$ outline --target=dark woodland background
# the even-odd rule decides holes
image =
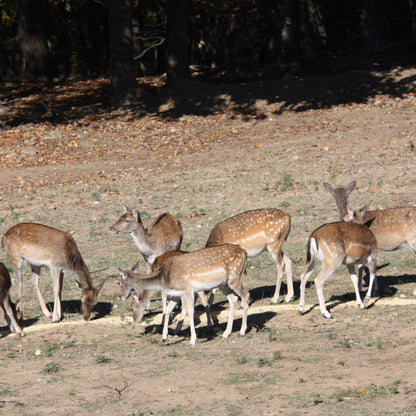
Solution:
[[[345,1],[323,0],[238,0],[231,1],[183,0],[4,0],[0,4],[1,17],[0,36],[0,82],[11,80],[47,80],[56,82],[71,77],[109,77],[111,81],[111,101],[113,105],[121,105],[141,98],[137,77],[167,75],[167,85],[179,91],[195,79],[201,78],[212,81],[230,82],[279,77],[286,72],[307,74],[363,68],[369,69],[413,65],[415,61],[416,23],[416,0],[355,0]]]

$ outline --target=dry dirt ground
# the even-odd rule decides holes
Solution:
[[[415,298],[411,295],[416,286],[416,258],[407,248],[393,253],[380,252],[378,273],[383,296],[374,298],[366,311],[355,306],[353,289],[345,268],[340,268],[325,285],[325,297],[335,319],[327,321],[320,315],[313,281],[306,290],[307,313],[298,317],[299,277],[305,262],[304,240],[317,225],[338,219],[334,201],[322,188],[323,180],[342,186],[355,179],[358,184],[349,201],[359,206],[369,202],[373,208],[415,205],[416,119],[416,69],[396,68],[390,71],[361,71],[306,77],[291,74],[274,81],[217,85],[202,82],[184,93],[179,100],[158,84],[145,84],[146,103],[120,111],[108,111],[104,98],[109,81],[74,81],[59,85],[3,85],[0,89],[2,103],[0,155],[0,234],[19,221],[37,221],[72,232],[96,282],[116,274],[116,266],[129,267],[140,257],[130,237],[109,235],[108,228],[122,212],[122,203],[138,208],[147,224],[158,213],[169,212],[178,216],[184,226],[184,250],[202,248],[214,223],[239,212],[260,207],[277,207],[292,215],[292,231],[284,250],[294,261],[295,301],[270,305],[277,271],[267,253],[249,261],[246,282],[251,298],[246,337],[237,337],[242,315],[236,317],[233,334],[225,341],[220,336],[225,327],[228,305],[219,295],[212,309],[219,322],[217,333],[207,332],[201,307],[197,307],[197,344],[190,347],[187,320],[180,335],[173,335],[174,322],[166,344],[161,342],[159,295],[155,297],[144,324],[132,324],[129,301],[121,303],[117,282],[111,278],[106,281],[90,323],[81,322],[79,294],[72,275],[65,276],[63,295],[64,320],[55,325],[42,315],[27,270],[24,285],[24,338],[9,334],[3,320],[0,342],[0,414],[9,415],[300,415],[413,415],[416,411]],[[53,299],[50,278],[46,269],[41,276],[42,289],[50,308]],[[12,299],[17,297],[16,276],[13,272]],[[8,264],[4,251],[0,250],[0,260]]]

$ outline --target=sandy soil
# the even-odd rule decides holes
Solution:
[[[42,315],[27,272],[25,280],[23,338],[11,335],[3,325],[0,343],[0,414],[33,415],[279,415],[412,415],[416,413],[415,298],[411,295],[416,286],[415,257],[407,248],[393,253],[380,252],[378,276],[384,297],[375,297],[366,311],[356,307],[352,285],[343,267],[325,285],[325,296],[334,320],[325,320],[320,314],[313,281],[306,290],[306,314],[298,316],[299,276],[305,265],[304,239],[317,225],[338,219],[333,199],[322,187],[323,180],[342,186],[354,179],[359,183],[349,200],[359,207],[369,202],[372,208],[416,205],[414,166],[416,161],[415,70],[398,68],[388,72],[354,72],[304,78],[290,75],[279,80],[235,85],[201,85],[196,93],[176,101],[161,87],[149,107],[131,108],[124,112],[108,112],[101,103],[87,102],[78,107],[73,102],[64,112],[65,89],[51,98],[46,88],[33,97],[11,87],[3,89],[4,98],[13,97],[3,118],[0,148],[0,233],[19,221],[37,221],[72,232],[96,282],[116,274],[117,264],[128,268],[140,257],[130,237],[109,235],[108,228],[122,212],[122,202],[139,209],[146,224],[159,213],[169,212],[180,217],[184,230],[183,249],[194,250],[204,245],[213,224],[238,212],[261,207],[277,207],[292,215],[292,231],[284,250],[294,261],[295,301],[270,305],[277,272],[267,253],[249,261],[246,285],[250,291],[249,328],[245,337],[237,337],[242,315],[237,315],[232,336],[227,340],[220,339],[228,314],[227,302],[219,296],[212,307],[219,324],[218,333],[208,332],[202,308],[197,306],[197,344],[190,347],[187,321],[181,334],[175,336],[172,328],[166,343],[161,342],[160,296],[156,296],[143,324],[132,324],[129,302],[120,302],[118,284],[111,278],[105,283],[91,322],[81,322],[79,293],[70,274],[65,279],[63,293],[64,320],[55,325]],[[40,280],[47,302],[53,301],[49,272],[44,271]],[[16,279],[13,273],[12,299],[17,298]],[[0,260],[9,264],[2,249]]]

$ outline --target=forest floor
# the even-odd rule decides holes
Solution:
[[[323,291],[334,320],[326,320],[320,314],[313,280],[306,290],[306,314],[298,316],[299,277],[305,262],[305,239],[318,224],[338,220],[333,198],[321,187],[324,180],[341,187],[356,179],[358,185],[349,200],[358,207],[370,202],[371,208],[416,205],[416,69],[404,67],[382,72],[375,67],[374,71],[354,71],[317,76],[286,75],[280,79],[234,84],[198,82],[179,97],[154,80],[143,80],[143,102],[116,112],[107,106],[108,80],[73,80],[54,85],[3,83],[0,87],[0,234],[17,222],[40,222],[72,232],[96,283],[115,275],[117,266],[130,267],[140,257],[130,236],[109,235],[108,228],[119,218],[124,203],[139,210],[145,223],[164,211],[179,217],[184,229],[183,249],[194,250],[203,247],[213,224],[238,212],[261,207],[277,207],[292,215],[292,230],[284,250],[294,261],[295,301],[270,306],[277,270],[266,252],[248,262],[246,284],[251,296],[246,337],[237,337],[242,315],[237,315],[230,339],[221,339],[229,309],[224,297],[217,296],[212,309],[220,330],[208,332],[201,306],[197,307],[197,343],[191,348],[187,320],[180,335],[173,335],[174,322],[167,341],[162,344],[160,324],[160,296],[156,295],[143,324],[132,324],[130,301],[122,302],[116,280],[107,279],[89,323],[81,321],[80,296],[72,275],[64,277],[63,300],[64,320],[55,325],[42,315],[27,269],[24,284],[24,338],[9,334],[4,321],[0,341],[0,414],[9,415],[278,415],[414,415],[416,411],[416,340],[415,257],[407,248],[392,253],[380,252],[378,278],[384,296],[374,298],[365,311],[355,306],[353,286],[343,266],[327,282]],[[50,308],[53,300],[50,277],[45,269],[39,282]],[[12,299],[17,298],[17,282],[13,271]],[[4,250],[0,250],[0,260],[9,265]]]

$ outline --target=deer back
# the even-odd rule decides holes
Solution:
[[[377,256],[377,243],[374,234],[364,225],[351,222],[337,222],[333,223],[325,224],[313,231],[309,239],[315,238],[318,247],[324,257],[350,258],[361,259],[366,257],[370,254]]]
[[[230,281],[239,278],[245,269],[247,256],[245,250],[236,245],[226,244],[222,244],[173,257],[164,264],[160,270],[162,270],[167,288],[171,289],[184,290],[191,288],[196,291],[212,289]]]
[[[249,257],[257,255],[264,249],[266,245],[278,241],[283,242],[287,237],[290,230],[291,220],[289,215],[280,210],[272,208],[248,211],[238,214],[215,225],[209,236],[206,246],[207,247],[225,243],[236,244],[245,249]]]
[[[3,246],[15,268],[20,260],[24,259],[30,264],[49,267],[53,266],[60,269],[68,271],[78,271],[85,272],[85,264],[74,239],[69,233],[55,228],[40,224],[32,223],[20,223],[11,227],[3,236],[2,240]]]
[[[168,213],[164,213],[153,219],[152,223],[149,226],[146,231],[148,236],[153,240],[158,248],[157,252],[163,253],[168,251],[179,250],[181,246],[183,238],[183,232],[181,223],[176,217]]]

